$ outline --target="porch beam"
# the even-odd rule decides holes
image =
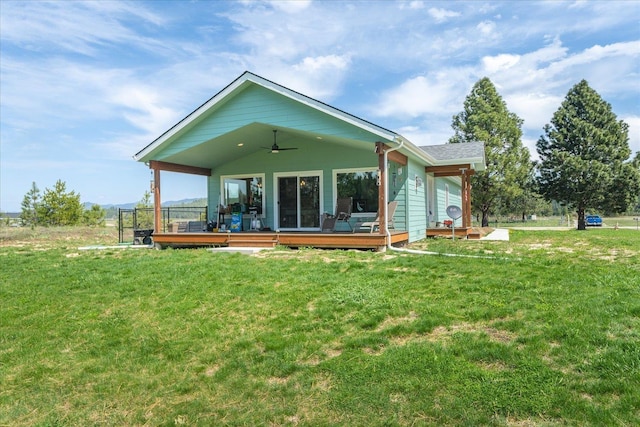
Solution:
[[[471,170],[471,164],[457,164],[455,165],[431,166],[425,167],[425,173],[434,173],[442,174],[446,173],[450,175],[439,175],[442,176],[459,176],[463,174],[463,170]]]
[[[195,175],[211,176],[212,172],[210,168],[204,168],[159,161],[153,160],[149,162],[149,168],[155,171],[166,171],[184,173]]]
[[[434,177],[446,177],[457,176],[461,176],[464,174],[460,171],[456,171],[458,172],[441,172],[433,173]],[[475,170],[470,170],[466,172],[470,176],[475,174]]]
[[[397,151],[392,151],[388,153],[388,160],[396,163],[402,166],[406,166],[408,162],[408,157],[400,153],[396,150]],[[381,142],[376,142],[376,151],[380,156],[383,152],[393,148]]]

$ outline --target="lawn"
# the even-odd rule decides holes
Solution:
[[[473,425],[518,426],[551,425],[640,425],[640,233],[634,230],[592,229],[585,231],[511,231],[510,242],[435,239],[417,243],[411,248],[477,257],[459,257],[354,251],[278,250],[251,256],[195,249],[162,251],[133,249],[78,250],[78,245],[114,244],[113,230],[0,230],[0,426],[165,425],[249,425],[348,426]]]

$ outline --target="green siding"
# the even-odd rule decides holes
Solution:
[[[408,224],[407,231],[409,231],[409,241],[411,242],[424,239],[426,235],[427,221],[426,208],[427,194],[427,183],[425,170],[424,166],[410,160],[406,168],[408,169],[407,178],[407,196],[409,201]]]
[[[406,166],[401,166],[393,162],[389,162],[388,177],[389,175],[389,186],[388,191],[389,201],[397,201],[398,203],[396,211],[393,218],[394,224],[396,230],[406,230],[407,224],[407,170]]]
[[[461,207],[462,198],[461,197],[461,189],[460,178],[436,178],[436,216],[435,221],[441,222],[445,220],[450,219],[446,212],[447,202],[447,186],[449,191],[448,200],[448,205],[456,205]],[[459,218],[455,223],[456,226],[461,226],[463,221]]]

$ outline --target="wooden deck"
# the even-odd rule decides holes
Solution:
[[[342,249],[357,249],[382,250],[386,245],[386,236],[378,234],[362,233],[348,233],[336,232],[332,233],[312,232],[262,232],[236,232],[164,233],[153,234],[153,240],[156,247],[220,246],[229,247],[273,247],[277,245],[286,246],[294,248],[303,247]],[[398,246],[406,244],[409,238],[408,232],[402,231],[391,231],[391,245]]]

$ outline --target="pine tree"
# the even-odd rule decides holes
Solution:
[[[53,189],[45,189],[41,202],[38,208],[39,219],[42,224],[50,226],[76,225],[80,223],[83,215],[83,209],[80,200],[80,195],[73,191],[69,192],[66,191],[66,183],[58,179]]]
[[[515,198],[521,195],[532,170],[529,151],[522,143],[522,119],[513,113],[509,112],[504,102],[489,78],[485,77],[476,83],[464,103],[464,110],[453,117],[452,126],[456,134],[450,138],[449,143],[462,143],[482,141],[485,146],[485,156],[487,167],[485,171],[477,172],[471,177],[472,193],[472,204],[482,212],[482,226],[489,226],[488,215],[500,205],[505,206],[511,204]]]
[[[83,223],[86,225],[95,227],[100,226],[105,226],[105,220],[106,212],[100,205],[94,204],[88,209],[83,212]]]
[[[627,161],[632,154],[628,142],[628,125],[622,121],[618,121],[610,105],[583,80],[570,89],[558,110],[554,113],[550,124],[545,125],[543,134],[537,142],[537,149],[540,159],[538,166],[538,183],[540,190],[548,200],[554,200],[568,205],[577,211],[579,231],[586,229],[585,216],[586,210],[591,209],[603,212],[623,212],[635,201],[640,190],[640,172],[632,163]]]
[[[32,227],[32,228],[39,224],[38,217],[38,211],[41,200],[40,191],[34,181],[30,190],[25,195],[22,202],[21,207],[21,213],[20,217],[24,225],[28,225]]]
[[[136,208],[136,221],[135,228],[142,229],[150,229],[154,228],[154,211],[153,207],[152,196],[149,191],[145,191],[141,200],[137,203]]]
[[[635,203],[632,203],[631,209],[633,213],[640,213],[640,191],[639,191],[636,198]],[[636,154],[634,158],[631,163],[632,165],[638,172],[640,175],[640,151],[635,153]]]

